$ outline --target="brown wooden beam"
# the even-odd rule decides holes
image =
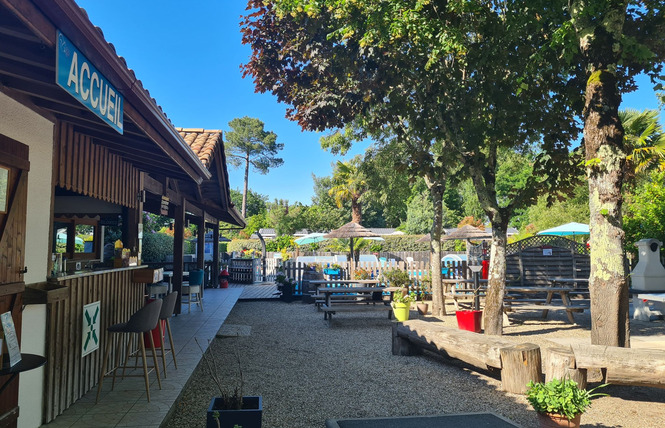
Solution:
[[[173,290],[178,292],[178,295],[175,310],[176,315],[181,313],[182,295],[182,286],[184,266],[184,234],[186,202],[175,208],[173,217],[174,223],[173,274],[172,282]]]

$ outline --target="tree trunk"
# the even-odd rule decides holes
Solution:
[[[352,221],[361,224],[362,216],[362,203],[357,200],[359,199],[352,199]]]
[[[248,154],[245,159],[244,185],[243,194],[241,213],[243,218],[246,218],[247,199],[248,187],[248,179],[250,162],[249,158],[249,154]]]
[[[506,275],[506,256],[507,234],[507,220],[496,213],[492,222],[492,240],[490,252],[490,263],[488,277],[488,287],[483,315],[484,319],[484,333],[487,335],[502,335],[503,317],[503,307],[504,291]]]
[[[442,206],[445,187],[440,180],[433,181],[426,175],[425,181],[430,191],[433,203],[434,215],[433,222],[430,234],[431,238],[430,245],[430,257],[432,296],[432,316],[441,316],[446,315],[445,302],[445,297],[443,291],[443,286],[441,280],[441,236],[443,216],[443,210]]]
[[[584,15],[577,28],[580,33],[580,48],[589,66],[589,76],[586,87],[584,117],[584,138],[586,153],[586,172],[589,185],[591,270],[589,283],[592,321],[591,344],[629,347],[629,305],[624,254],[625,235],[622,226],[622,197],[621,190],[623,181],[625,157],[623,142],[624,131],[618,115],[621,98],[613,68],[619,62],[620,52],[614,52],[613,46],[622,36],[626,7],[624,2],[613,2],[604,12],[604,16],[592,27],[588,27]],[[593,33],[589,35],[588,28],[594,28]]]

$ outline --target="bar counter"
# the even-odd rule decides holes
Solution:
[[[89,276],[98,275],[102,275],[114,272],[133,270],[147,268],[147,265],[139,265],[137,266],[133,266],[118,268],[100,268],[89,270],[85,270],[75,271],[71,273],[64,273],[49,277],[47,280],[49,282],[61,282],[67,280]]]
[[[43,290],[35,290],[44,296],[39,303],[46,303],[46,355],[48,362],[46,367],[44,397],[44,423],[51,421],[97,384],[101,367],[103,347],[108,339],[107,328],[113,324],[127,321],[131,315],[144,305],[144,284],[133,282],[133,272],[147,266],[142,265],[129,267],[101,269],[62,274],[47,279]],[[90,320],[98,322],[98,348],[83,356],[82,346],[91,330]],[[99,301],[99,311],[97,315],[84,316],[84,306]],[[110,360],[115,362],[115,350]],[[123,348],[119,353],[124,354]]]

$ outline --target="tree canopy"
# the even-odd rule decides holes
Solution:
[[[280,167],[284,160],[276,156],[279,151],[283,149],[283,144],[277,142],[277,136],[274,132],[265,130],[263,121],[255,118],[244,117],[232,119],[229,123],[231,130],[226,135],[225,149],[228,162],[235,167],[244,167],[244,184],[241,215],[246,218],[247,212],[247,203],[248,181],[250,166],[256,171],[262,174],[266,174],[270,168]]]

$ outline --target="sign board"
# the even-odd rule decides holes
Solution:
[[[21,361],[21,355],[19,345],[11,312],[6,312],[1,314],[0,315],[0,320],[4,337],[9,356],[9,365],[12,367]]]
[[[168,216],[169,200],[169,198],[162,195],[161,200],[160,215],[167,216]]]
[[[86,305],[84,305],[83,312],[81,354],[82,357],[87,355],[99,348],[100,334],[100,300]]]
[[[114,216],[106,217],[101,217],[99,223],[100,226],[119,226],[120,224],[119,216],[115,215]]]
[[[56,83],[97,116],[119,133],[123,135],[123,97],[80,51],[73,44],[67,37],[58,30],[57,35],[56,66]]]
[[[551,246],[542,246],[543,256],[551,256],[553,255],[553,251]]]

